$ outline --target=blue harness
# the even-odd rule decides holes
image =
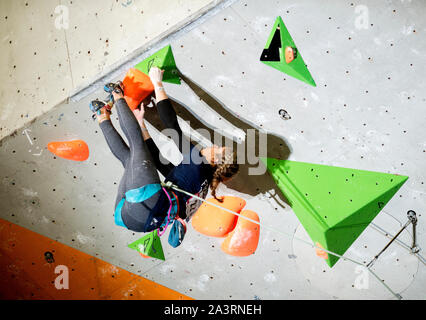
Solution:
[[[132,203],[139,203],[144,201],[150,198],[162,189],[165,192],[170,202],[170,206],[168,211],[168,215],[160,227],[160,228],[167,227],[170,221],[174,220],[178,212],[178,205],[176,197],[173,192],[171,197],[166,189],[159,184],[149,184],[142,187],[136,189],[132,189],[126,192],[124,196],[117,206],[115,210],[115,221],[116,225],[121,226],[127,228],[124,223],[122,219],[121,211],[125,201]],[[161,235],[166,231],[164,231]]]

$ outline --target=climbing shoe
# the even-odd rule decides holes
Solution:
[[[91,101],[90,105],[90,109],[93,113],[92,115],[92,119],[95,120],[96,119],[96,115],[101,115],[103,107],[104,109],[105,107],[105,111],[111,114],[112,102],[105,103],[105,102],[98,99],[95,100]]]
[[[124,95],[124,87],[122,81],[118,81],[115,83],[109,83],[104,85],[104,91],[109,94],[107,100],[105,101],[109,101],[114,103],[113,95],[112,94],[113,92],[118,93],[120,93]]]

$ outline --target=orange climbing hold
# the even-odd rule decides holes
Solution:
[[[238,216],[206,203],[203,203],[194,215],[192,219],[192,227],[199,232],[205,235],[215,237],[224,237],[235,228]],[[228,209],[238,213],[242,210],[246,203],[245,200],[238,197],[230,196],[223,196],[224,201],[220,202],[213,198],[208,199],[207,201]]]
[[[221,246],[222,250],[226,253],[233,256],[248,256],[255,253],[258,245],[260,232],[260,226],[253,222],[243,218],[246,217],[250,219],[258,222],[260,221],[258,215],[253,211],[249,210],[245,210],[240,213],[244,217],[239,217],[238,222],[234,230],[228,235],[224,241]]]
[[[153,93],[154,89],[153,85],[148,75],[136,69],[130,68],[123,80],[124,90],[124,97],[131,110],[135,110],[143,100]]]
[[[328,253],[318,248],[316,248],[315,251],[316,251],[316,255],[321,258],[326,259],[328,259]],[[318,242],[317,241],[316,246],[321,248],[324,249],[322,245]]]
[[[69,160],[80,161],[84,161],[88,159],[89,155],[89,148],[87,144],[82,140],[71,140],[73,141],[53,142],[48,143],[48,150],[59,157],[64,158]]]
[[[144,258],[152,258],[148,256],[143,254],[144,253],[139,252],[140,256]]]

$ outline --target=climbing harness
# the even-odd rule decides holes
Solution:
[[[164,233],[165,233],[170,222],[170,221],[174,220],[177,215],[179,210],[178,201],[176,194],[172,191],[173,197],[170,197],[170,196],[164,187],[162,187],[162,188],[170,202],[170,206],[168,212],[167,217],[162,224],[158,230],[157,228],[157,233],[160,238]],[[162,230],[164,231],[159,231]]]
[[[268,225],[264,225],[258,221],[251,219],[233,211],[212,202],[208,202],[208,201],[181,189],[169,181],[170,182],[162,183],[162,186],[169,189],[173,189],[178,192],[189,195],[202,201],[207,204],[211,205],[249,221],[270,230],[281,234],[287,236],[292,237],[296,240],[304,243],[312,247],[323,251],[343,259],[345,261],[349,261],[357,265],[359,265],[367,269],[391,294],[399,300],[401,300],[402,296],[394,291],[382,280],[379,277],[371,268],[363,263],[320,247],[314,244],[290,234],[274,228]],[[413,224],[414,229],[417,221],[416,222],[409,222]],[[412,219],[412,212],[409,216],[409,219]],[[414,248],[415,240],[413,246]]]
[[[169,244],[173,247],[176,247],[180,245],[186,232],[186,224],[179,216],[179,203],[177,195],[172,191],[170,190],[171,196],[161,184],[149,184],[139,188],[127,191],[122,199],[117,206],[114,215],[116,225],[126,227],[122,219],[121,211],[123,206],[126,201],[132,203],[140,203],[150,198],[158,192],[163,190],[167,197],[170,204],[167,215],[163,222],[156,231],[157,235],[160,237],[165,233],[169,225],[173,225],[168,240]]]
[[[169,213],[168,216],[160,227],[160,229],[164,227],[164,231],[160,234],[159,229],[157,229],[157,234],[161,237],[165,232],[171,220],[172,222],[172,228],[170,231],[168,239],[168,243],[174,248],[178,247],[182,242],[187,230],[185,221],[179,217],[180,208],[178,198],[174,192],[170,190],[174,197],[172,200],[169,196],[170,208],[176,208],[176,213],[172,214],[171,218]],[[165,191],[164,187],[163,188]]]

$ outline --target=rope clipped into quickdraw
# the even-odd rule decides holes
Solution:
[[[402,296],[394,292],[385,282],[380,279],[376,273],[369,268],[363,263],[357,261],[347,257],[328,250],[318,246],[314,244],[279,230],[267,225],[264,225],[258,221],[252,219],[244,216],[224,207],[211,202],[209,202],[204,199],[197,196],[186,191],[181,189],[169,181],[161,184],[164,188],[173,189],[179,192],[195,198],[203,202],[216,207],[244,219],[270,230],[288,236],[292,237],[296,240],[304,243],[309,245],[313,248],[316,248],[323,251],[343,259],[345,261],[349,261],[357,265],[365,267],[389,292],[399,300],[401,300]]]

